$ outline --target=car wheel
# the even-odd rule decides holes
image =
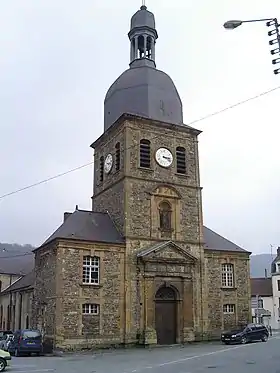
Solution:
[[[0,372],[3,372],[5,369],[7,365],[6,361],[2,358],[0,358]]]
[[[266,335],[264,335],[261,340],[263,342],[267,342],[268,338],[268,336]]]
[[[241,338],[241,344],[246,344],[247,342],[247,338],[245,336]]]
[[[19,357],[20,355],[20,354],[17,348],[15,350],[15,357]]]

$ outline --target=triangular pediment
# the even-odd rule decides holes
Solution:
[[[145,261],[159,261],[157,262],[164,261],[179,261],[191,263],[195,263],[197,259],[185,249],[171,241],[163,242],[155,244],[144,249],[137,253],[137,257]]]

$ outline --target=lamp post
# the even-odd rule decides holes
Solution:
[[[268,36],[274,36],[274,39],[273,39],[269,41],[269,45],[272,46],[276,44],[276,48],[275,48],[270,51],[271,55],[276,55],[278,54],[280,56],[280,39],[279,24],[277,18],[263,18],[265,19],[245,20],[246,21],[238,20],[230,20],[224,23],[224,25],[223,25],[225,29],[232,30],[240,26],[244,23],[262,22],[266,22],[266,26],[268,27],[272,27],[274,28],[269,31],[268,32]],[[273,65],[280,63],[280,57],[279,57],[276,58],[271,61]],[[275,75],[280,74],[280,68],[278,68],[273,70]]]

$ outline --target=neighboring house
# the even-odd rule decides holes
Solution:
[[[154,15],[143,6],[131,19],[130,42],[130,66],[108,90],[104,104],[104,133],[91,145],[94,150],[94,190],[92,211],[78,210],[65,214],[63,223],[35,252],[35,275],[32,325],[43,329],[46,341],[54,347],[67,349],[97,346],[141,344],[145,345],[183,343],[190,341],[219,338],[221,331],[251,321],[251,307],[249,261],[250,253],[203,226],[201,188],[199,174],[198,137],[200,131],[183,124],[182,103],[174,83],[168,75],[155,68],[155,42],[158,36],[155,26]]]
[[[272,279],[273,299],[273,304],[275,319],[275,325],[277,329],[280,329],[280,247],[278,247],[277,251],[277,255],[275,259],[273,260],[271,268]]]
[[[272,278],[251,278],[251,286],[252,308],[252,312],[253,322],[262,323],[268,326],[271,326],[274,330],[275,326],[275,321],[273,309],[273,299],[272,282]]]
[[[15,330],[22,328],[26,328],[30,327],[30,318],[32,314],[33,287],[34,281],[34,272],[32,272],[18,279],[10,286],[0,293],[0,318],[2,326],[2,329]]]
[[[34,267],[34,256],[32,252],[26,254],[26,253],[21,254],[20,252],[13,253],[5,252],[1,252],[0,255],[0,329],[11,329],[13,325],[12,324],[12,302],[7,303],[7,295],[3,295],[6,289],[10,287],[23,276],[31,271]]]

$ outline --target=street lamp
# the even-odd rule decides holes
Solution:
[[[274,27],[268,32],[268,36],[274,36],[274,39],[273,39],[269,41],[269,45],[272,46],[276,44],[276,48],[273,49],[269,52],[273,55],[278,54],[280,55],[280,39],[279,24],[277,18],[264,18],[266,19],[245,20],[247,21],[237,20],[230,20],[224,23],[224,25],[223,25],[225,29],[232,30],[240,26],[244,23],[261,22],[266,22],[266,26],[269,27]],[[280,57],[279,57],[276,58],[271,61],[273,65],[280,63]],[[278,68],[273,70],[275,75],[280,74],[280,68]]]

